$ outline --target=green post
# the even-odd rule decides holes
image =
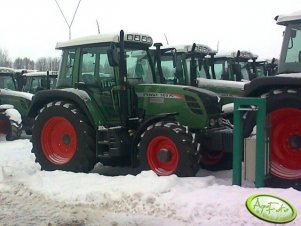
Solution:
[[[241,167],[242,157],[242,144],[243,146],[242,139],[243,141],[242,132],[242,128],[241,111],[239,111],[239,106],[240,108],[239,102],[239,98],[234,98],[234,129],[233,148],[233,172],[232,181],[233,185],[241,185],[241,177],[242,171]]]
[[[265,131],[266,117],[266,100],[262,98],[257,100],[257,105],[259,109],[259,111],[257,111],[256,124],[256,161],[255,182],[255,186],[258,187],[263,187],[264,185],[265,168],[264,170],[265,163],[265,141],[266,135]]]
[[[266,135],[265,131],[266,115],[266,100],[263,98],[234,98],[234,127],[233,150],[233,171],[232,184],[241,186],[242,169],[241,168],[242,158],[244,147],[242,132],[243,125],[242,114],[247,111],[256,111],[256,153],[255,184],[256,187],[263,187],[264,183],[265,169],[264,170],[265,162],[265,141]]]

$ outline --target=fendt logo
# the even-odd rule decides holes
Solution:
[[[297,214],[296,210],[292,204],[285,200],[276,196],[264,194],[256,194],[249,197],[246,202],[247,209],[255,216],[263,220],[273,223],[287,223],[292,221],[296,218]]]
[[[184,95],[175,93],[165,93],[149,92],[137,92],[137,96],[140,97],[146,97],[159,98],[176,99],[184,99]]]

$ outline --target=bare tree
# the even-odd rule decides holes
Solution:
[[[51,70],[56,71],[60,70],[59,69],[60,62],[60,58],[58,57],[54,57],[53,59],[52,57]]]
[[[44,71],[50,70],[51,71],[57,71],[59,67],[60,61],[60,59],[59,58],[45,57],[41,57],[36,61],[35,65],[37,70]]]
[[[23,65],[25,69],[33,70],[35,66],[35,62],[32,60],[26,57],[24,58],[23,59]]]
[[[45,57],[41,57],[39,58],[38,58],[35,64],[36,69],[40,71],[46,71],[47,69],[47,58]]]
[[[35,66],[35,65],[34,61],[27,57],[23,58],[19,57],[15,59],[14,64],[13,64],[15,69],[26,69],[33,70]]]
[[[23,65],[23,59],[21,57],[17,57],[19,58],[16,58],[13,64],[13,67],[16,69],[23,69],[24,68]]]
[[[5,67],[12,67],[12,62],[8,55],[8,51],[6,50],[2,50],[0,47],[0,66]]]

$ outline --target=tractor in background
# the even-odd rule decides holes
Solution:
[[[28,112],[30,103],[32,96],[32,94],[25,93],[17,91],[18,90],[17,83],[15,79],[15,73],[14,69],[8,68],[0,68],[0,133],[6,135],[6,140],[14,140],[20,138],[22,128],[29,131],[30,126],[30,122],[27,117]]]
[[[49,89],[54,89],[56,85],[57,77],[58,76],[57,71],[35,71],[37,72],[33,72],[23,73],[21,77],[20,78],[22,85],[22,89],[20,89],[24,92],[28,92],[34,94],[39,91]]]

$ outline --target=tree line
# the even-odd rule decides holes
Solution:
[[[0,67],[7,67],[17,69],[23,69],[34,70],[45,71],[49,70],[51,71],[55,71],[59,70],[60,58],[56,57],[41,57],[39,58],[35,61],[27,57],[21,58],[23,57],[17,57],[13,62],[9,56],[8,51],[0,48]]]

